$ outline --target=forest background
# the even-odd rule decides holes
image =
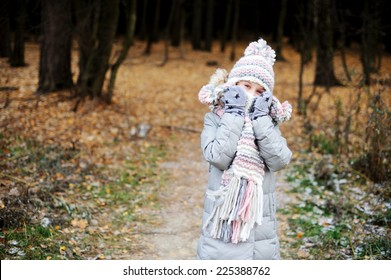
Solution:
[[[0,12],[0,255],[1,259],[88,259],[193,258],[199,229],[205,182],[200,179],[200,172],[205,172],[199,148],[199,137],[206,108],[198,104],[197,93],[217,67],[230,69],[248,43],[262,37],[270,43],[277,53],[275,94],[282,100],[288,100],[294,105],[294,117],[282,130],[294,155],[291,165],[280,174],[280,204],[279,211],[282,257],[290,259],[390,259],[391,193],[390,88],[391,48],[389,12],[390,0],[361,1],[309,0],[305,1],[193,0],[109,0],[9,1],[1,1]],[[177,232],[166,232],[165,227],[171,219],[180,219]],[[171,244],[171,248],[158,247],[163,240]]]

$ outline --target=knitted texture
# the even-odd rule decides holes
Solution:
[[[248,81],[256,83],[262,86],[267,91],[273,93],[274,85],[274,74],[273,67],[275,60],[275,51],[269,46],[265,40],[259,39],[260,40],[250,43],[244,51],[244,56],[237,61],[229,74],[225,69],[217,69],[210,79],[209,83],[203,86],[199,92],[198,96],[201,103],[209,105],[211,110],[217,111],[221,109],[220,99],[227,91],[230,86],[234,86],[238,81]],[[272,103],[278,103],[275,107],[281,107],[278,101],[274,99]]]
[[[239,59],[235,64],[228,77],[227,83],[231,85],[235,84],[239,81],[244,80],[254,82],[259,84],[267,91],[273,92],[274,86],[274,74],[273,67],[275,60],[275,51],[269,46],[265,40],[259,39],[258,41],[250,43],[248,47],[245,49],[244,56]]]
[[[263,209],[263,195],[264,165],[257,146],[252,123],[249,117],[250,104],[253,97],[247,96],[248,103],[245,107],[245,122],[238,142],[236,154],[230,167],[223,172],[220,187],[217,191],[207,191],[207,195],[214,203],[213,211],[204,225],[204,229],[209,229],[209,235],[214,238],[233,243],[244,242],[248,239],[255,223],[262,225]],[[244,80],[257,83],[264,87],[266,91],[272,92],[274,87],[274,77],[273,66],[275,59],[275,53],[265,41],[261,39],[256,42],[252,42],[246,49],[243,57],[238,60],[229,74],[224,69],[219,69],[212,75],[208,84],[202,87],[198,95],[200,102],[209,105],[210,109],[222,118],[225,111],[221,99],[228,90],[239,81]],[[290,119],[292,112],[292,106],[286,101],[281,104],[277,98],[273,95],[269,113],[273,123],[277,125]]]
[[[259,149],[256,143],[256,139],[254,135],[253,126],[248,114],[246,114],[243,128],[237,146],[237,151],[232,163],[228,169],[223,172],[220,188],[216,191],[208,191],[207,196],[216,203],[213,210],[204,226],[205,230],[210,224],[210,236],[217,239],[221,239],[225,242],[233,242],[231,243],[245,242],[249,237],[251,231],[256,223],[261,225],[263,216],[263,191],[262,187],[264,178],[264,166],[263,161],[260,156]],[[273,115],[270,114],[274,123],[277,125],[290,119],[292,108],[289,103],[285,102],[283,107],[276,97],[274,102],[272,102],[272,108]],[[224,114],[224,110],[220,109],[218,115]]]
[[[247,240],[255,223],[261,224],[263,215],[263,192],[262,188],[264,172],[264,166],[259,154],[259,150],[255,143],[255,139],[252,124],[248,116],[246,116],[244,126],[238,143],[236,155],[231,166],[223,174],[220,188],[216,191],[208,191],[207,196],[215,201],[215,206],[208,220],[204,226],[206,228],[210,222],[211,225],[210,236],[214,238],[222,238],[224,242],[238,243]]]
[[[264,178],[264,165],[260,155],[253,129],[253,125],[246,110],[245,120],[243,128],[239,139],[235,156],[232,163],[228,169],[223,172],[220,188],[215,191],[207,191],[207,196],[213,201],[215,201],[213,210],[207,221],[204,225],[204,230],[210,225],[209,235],[214,238],[233,243],[244,242],[249,238],[251,231],[256,223],[261,225],[263,216],[263,191],[262,187]],[[292,112],[292,106],[286,101],[281,104],[277,98],[273,96],[272,102],[270,107],[269,114],[274,124],[278,125],[290,119]],[[226,110],[221,106],[214,106],[212,110],[218,115],[222,117]]]

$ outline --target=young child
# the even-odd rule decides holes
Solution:
[[[272,95],[274,84],[273,65],[275,61],[275,51],[262,39],[249,44],[242,57],[238,60],[229,74],[225,70],[217,69],[207,85],[203,86],[199,93],[200,102],[210,105],[211,111],[205,115],[204,128],[201,137],[201,147],[205,158],[209,163],[209,176],[202,220],[203,224],[201,236],[198,243],[197,258],[202,259],[280,259],[279,244],[276,226],[276,217],[275,172],[286,166],[290,161],[292,154],[278,128],[279,124],[290,119],[292,108],[288,102],[281,103]]]

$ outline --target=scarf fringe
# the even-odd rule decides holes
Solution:
[[[211,226],[210,231],[210,235],[212,238],[221,239],[225,242],[231,242],[235,244],[239,242],[244,242],[249,238],[251,231],[256,223],[260,225],[262,224],[263,209],[263,191],[262,186],[263,180],[255,181],[251,179],[241,178],[238,176],[233,176],[228,185],[215,191],[208,191],[206,195],[214,201],[215,201],[215,205],[210,216],[204,225],[204,229],[209,225]]]
[[[220,188],[215,191],[207,191],[207,195],[214,203],[214,207],[211,214],[204,224],[204,229],[209,228],[209,233],[212,238],[221,239],[225,242],[231,242],[233,243],[244,242],[248,239],[255,224],[261,225],[263,217],[263,195],[264,165],[259,155],[259,151],[255,143],[255,137],[253,131],[253,127],[250,119],[246,115],[244,126],[238,143],[236,156],[231,166],[223,173]]]

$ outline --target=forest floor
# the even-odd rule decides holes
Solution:
[[[207,181],[207,165],[201,154],[199,139],[207,107],[199,103],[197,94],[202,85],[206,84],[217,66],[228,69],[233,65],[226,54],[218,52],[217,47],[211,53],[191,51],[187,44],[183,53],[173,47],[170,51],[170,58],[165,66],[159,66],[162,59],[162,45],[154,46],[153,54],[147,57],[143,55],[144,43],[136,41],[118,75],[113,104],[106,105],[94,100],[85,101],[74,111],[76,101],[69,92],[59,92],[42,96],[35,95],[38,79],[39,45],[32,43],[26,45],[26,68],[10,68],[5,59],[0,59],[0,218],[0,259],[194,259],[199,235],[204,193]],[[274,94],[281,100],[287,100],[295,106],[292,120],[282,125],[281,130],[294,154],[290,167],[278,173],[279,231],[282,258],[290,259],[391,259],[389,183],[372,183],[365,175],[352,169],[333,143],[336,119],[341,115],[341,122],[345,123],[353,108],[357,107],[357,90],[353,86],[333,88],[330,92],[318,88],[320,98],[315,98],[309,103],[307,119],[298,115],[295,109],[298,89],[299,55],[288,46],[283,52],[288,61],[275,63],[276,83]],[[356,114],[352,121],[355,132],[351,134],[351,142],[357,146],[361,145],[363,124],[367,122],[366,115]],[[314,63],[305,67],[304,84],[304,97],[311,95]],[[359,56],[353,50],[348,57],[348,64],[353,74],[360,69]],[[336,71],[339,78],[344,76],[340,61],[336,58]],[[364,108],[370,98],[362,93],[359,107]],[[76,77],[77,61],[75,49],[72,68]],[[385,104],[390,104],[389,94],[383,94]],[[391,58],[386,56],[383,65],[389,66]],[[245,44],[238,46],[238,57]],[[216,62],[216,66],[206,66],[211,61]],[[384,68],[383,73],[390,73],[390,69]]]

